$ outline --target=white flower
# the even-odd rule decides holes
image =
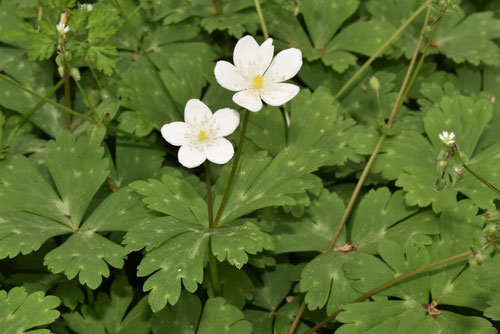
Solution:
[[[63,34],[67,33],[70,29],[70,27],[65,25],[64,23],[60,23],[56,25],[56,29],[60,32],[59,33]]]
[[[218,164],[225,164],[231,159],[234,153],[234,149],[231,143],[223,137],[229,135],[234,132],[239,123],[239,114],[235,110],[227,108],[221,109],[212,114],[210,110],[204,103],[197,99],[191,99],[186,103],[184,114],[185,122],[175,122],[163,125],[161,129],[162,136],[166,141],[175,146],[181,146],[178,153],[178,159],[181,164],[188,168],[193,168],[199,166],[207,159],[212,162]]]
[[[448,131],[443,131],[443,132],[439,134],[439,137],[443,143],[449,146],[453,145],[456,142],[453,140],[455,136],[456,135],[452,132],[448,133]]]
[[[281,83],[296,75],[302,66],[302,54],[299,49],[291,48],[279,52],[273,60],[274,48],[272,39],[267,39],[260,47],[253,37],[247,35],[239,40],[236,45],[233,54],[234,65],[226,61],[218,61],[214,70],[217,82],[223,87],[232,91],[238,91],[233,96],[233,102],[251,111],[256,112],[262,109],[262,100],[269,105],[276,106],[283,105],[297,95],[300,87],[286,83]]]
[[[80,7],[81,9],[85,9],[87,12],[91,12],[93,9],[93,5],[91,4],[81,4]]]

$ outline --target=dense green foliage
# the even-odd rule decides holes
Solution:
[[[254,0],[99,0],[90,9],[73,0],[0,0],[0,235],[0,333],[155,334],[288,333],[296,314],[301,314],[295,332],[302,333],[340,309],[341,313],[318,332],[354,333],[496,333],[500,327],[499,195],[473,174],[500,188],[500,69],[500,5],[499,1],[345,0],[260,0],[263,17],[277,52],[290,46],[302,50],[304,64],[293,82],[301,88],[299,95],[282,107],[267,106],[250,116],[234,181],[230,175],[234,159],[225,165],[211,165],[212,210],[218,213],[228,182],[233,184],[223,211],[212,227],[205,168],[184,169],[177,161],[177,148],[164,142],[159,131],[163,124],[183,120],[183,109],[189,99],[201,99],[213,111],[227,107],[246,112],[232,101],[232,93],[217,84],[213,71],[217,60],[231,60],[236,41],[249,33],[261,44],[265,34]],[[398,95],[425,23],[418,56],[425,56],[399,110]],[[377,291],[370,291],[407,273],[460,254],[466,254]],[[456,146],[445,146],[438,136],[445,130],[455,133]],[[355,205],[348,205],[358,180],[366,177]],[[362,174],[372,152],[380,150],[367,176]],[[55,28],[63,17],[70,29],[64,34]],[[238,144],[242,124],[228,139]],[[361,66],[375,54],[379,56],[365,68]],[[392,124],[394,104],[399,112]],[[353,211],[344,221],[345,209]]]

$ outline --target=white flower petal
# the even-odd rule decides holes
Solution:
[[[262,90],[260,95],[262,99],[269,105],[274,106],[279,106],[284,104],[289,101],[298,94],[299,90],[300,90],[298,86],[286,83],[275,83],[266,85],[265,89]]]
[[[212,116],[212,112],[203,102],[198,99],[190,99],[186,104],[184,114],[185,122],[188,123],[200,124],[203,120],[209,120]]]
[[[209,146],[205,147],[205,153],[208,160],[214,163],[219,164],[224,164],[228,162],[232,158],[234,154],[234,149],[231,143],[227,139],[223,138],[218,138]]]
[[[163,125],[161,129],[161,133],[164,139],[172,145],[176,146],[180,146],[186,144],[187,142],[185,135],[188,128],[185,122],[174,122],[167,124]]]
[[[243,90],[233,95],[232,100],[237,104],[251,111],[256,112],[261,110],[262,106],[262,102],[260,98],[258,93],[253,91],[247,90]]]
[[[195,147],[187,145],[182,145],[179,150],[178,155],[178,160],[184,167],[191,168],[197,167],[203,163],[206,159],[206,155],[203,151],[199,150]]]
[[[224,108],[219,110],[214,113],[212,120],[213,120],[216,131],[214,135],[217,137],[221,137],[229,135],[233,133],[238,126],[240,118],[239,113],[232,109],[228,108]]]
[[[302,54],[300,50],[295,48],[289,48],[278,53],[271,64],[266,72],[263,77],[267,81],[272,83],[276,83],[288,80],[297,74],[301,67],[303,62],[302,59]]]
[[[233,61],[236,68],[247,80],[252,80],[254,76],[258,74],[259,66],[258,62],[259,52],[259,45],[252,36],[247,35],[240,39],[237,43],[234,50],[233,57]]]
[[[260,46],[259,51],[259,70],[258,74],[263,75],[266,70],[269,66],[272,60],[274,53],[273,39],[269,38]]]
[[[214,70],[214,72],[217,82],[224,88],[233,91],[240,91],[244,89],[248,88],[248,82],[236,69],[234,65],[226,61],[218,61]]]

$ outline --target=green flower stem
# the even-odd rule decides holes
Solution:
[[[170,93],[165,83],[161,77],[156,67],[149,56],[148,52],[145,49],[141,42],[130,23],[122,8],[117,0],[113,0],[115,6],[119,12],[120,15],[125,22],[129,31],[133,36],[135,40],[146,60],[150,66],[160,85],[165,95],[172,103],[179,114],[182,114],[182,110],[177,104]]]
[[[349,304],[361,302],[378,293],[402,281],[415,276],[419,274],[427,271],[441,265],[461,259],[467,257],[473,253],[473,251],[467,251],[429,264],[416,269],[401,275],[387,282],[364,294],[358,298],[353,301]],[[342,307],[334,313],[320,322],[305,333],[306,334],[311,334],[313,333],[331,321],[336,318],[336,316],[344,310]]]
[[[246,110],[243,122],[239,140],[232,167],[228,181],[223,196],[221,203],[214,221],[214,228],[217,227],[220,220],[231,189],[240,157],[242,149],[247,127],[250,111]]]
[[[76,80],[75,81],[75,85],[76,83],[77,87],[82,95],[85,102],[90,106],[91,110],[93,113],[96,120],[99,120],[99,116],[95,107],[91,102],[88,97],[88,96],[82,87],[80,83]]]
[[[65,102],[65,106],[69,109],[71,109],[71,95],[70,78],[68,66],[63,55],[64,73],[64,88]],[[71,129],[71,116],[68,112],[65,117],[65,123],[66,129],[70,131]]]
[[[79,118],[88,122],[95,125],[100,125],[101,123],[86,116],[72,110],[56,102],[25,87],[13,80],[7,77],[0,73],[0,79],[1,79],[18,88],[36,97],[45,103],[50,104],[59,109],[75,117]],[[154,147],[161,147],[163,150],[163,146],[158,145],[143,138],[135,135],[129,132],[111,125],[105,123],[101,125],[103,125],[110,130],[114,131],[128,137],[147,144]]]
[[[410,23],[414,21],[420,14],[433,0],[428,0],[418,8],[392,35],[358,70],[349,80],[337,93],[334,98],[339,99],[347,90],[358,78],[368,67],[374,60],[378,58],[389,45],[408,27]]]
[[[261,25],[261,26],[263,33],[265,39],[268,39],[269,37],[268,31],[266,25],[262,11],[259,1],[260,0],[254,0],[256,9]]]
[[[481,182],[487,186],[489,188],[495,192],[499,195],[500,195],[500,190],[491,184],[485,179],[472,170],[467,164],[463,163],[463,167],[468,171]]]
[[[382,146],[386,138],[386,134],[381,134],[380,138],[365,167],[361,175],[350,199],[347,207],[336,231],[328,247],[327,251],[332,251],[334,248],[342,229],[347,221],[356,201],[362,186]],[[403,82],[399,92],[388,122],[387,127],[391,127],[400,109],[403,97],[420,49],[423,39],[424,33],[428,23],[430,15],[430,9],[429,7],[417,44],[412,58]]]
[[[39,101],[17,122],[16,126],[20,127],[21,126],[40,108],[46,103],[43,101]],[[64,82],[64,79],[60,79],[60,81],[54,86],[53,86],[45,96],[47,98],[51,97],[61,86]]]
[[[212,193],[211,186],[211,181],[210,162],[206,159],[205,164],[206,181],[207,193],[207,202],[208,210],[209,228],[212,229],[214,228],[213,213]]]
[[[215,296],[220,296],[221,294],[221,290],[220,283],[218,277],[217,263],[217,259],[215,257],[212,252],[211,242],[210,241],[209,254],[209,268],[213,287]]]

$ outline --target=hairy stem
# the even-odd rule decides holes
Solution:
[[[302,315],[305,310],[306,305],[305,300],[304,300],[301,305],[293,322],[288,332],[288,334],[293,334],[295,330],[299,323],[300,319]]]
[[[269,36],[267,28],[262,11],[259,0],[254,0],[256,9],[260,22],[262,31],[263,31],[264,38],[268,40]]]
[[[72,110],[54,101],[27,88],[13,80],[7,77],[0,73],[0,79],[5,81],[14,86],[36,97],[45,103],[47,103],[75,117],[79,118],[88,122],[95,125],[99,125],[100,122]],[[102,124],[108,129],[124,135],[128,137],[147,144],[153,147],[159,147],[163,148],[163,146],[160,146],[155,143],[149,141],[144,138],[137,136],[129,132],[111,125],[109,124]]]
[[[214,228],[213,213],[212,193],[211,186],[211,181],[210,162],[206,159],[205,164],[206,181],[207,193],[207,202],[208,210],[209,228],[212,229]]]
[[[226,203],[228,199],[237,168],[241,153],[246,132],[250,111],[246,110],[243,122],[239,140],[232,167],[229,178],[228,177],[228,182],[225,189],[221,203],[214,221],[214,227],[216,227],[220,220]]]
[[[146,51],[139,38],[135,32],[123,10],[117,0],[113,0],[115,6],[119,12],[120,15],[125,22],[129,31],[133,36],[135,40],[146,60],[150,66],[162,89],[164,93],[168,100],[170,100],[173,105],[179,114],[183,113],[181,109],[177,104],[170,93],[165,83],[161,77],[158,70],[149,56],[148,52]]]
[[[472,251],[467,251],[429,264],[416,269],[401,275],[387,282],[364,294],[358,298],[352,301],[350,304],[354,303],[361,302],[378,293],[402,281],[441,265],[464,258],[472,254]],[[326,318],[306,332],[305,334],[311,334],[313,333],[331,321],[336,318],[337,315],[343,311],[343,308],[340,308],[333,314]]]
[[[464,163],[463,166],[467,171],[468,171],[481,182],[487,186],[489,188],[495,192],[499,195],[500,195],[500,190],[491,184],[485,179],[471,169],[468,165]]]
[[[407,28],[409,24],[415,20],[419,15],[432,1],[428,0],[423,4],[407,19],[379,49],[362,65],[343,87],[339,90],[335,96],[336,99],[340,98],[347,90],[359,77],[368,67],[374,60],[378,58],[389,45]]]

